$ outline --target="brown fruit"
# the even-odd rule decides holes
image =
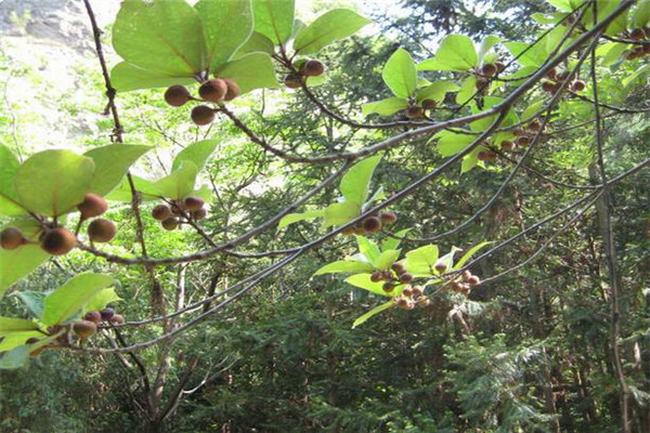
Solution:
[[[557,91],[558,87],[559,86],[555,83],[550,81],[543,81],[542,84],[542,89],[547,92],[551,93],[555,93]]]
[[[228,90],[228,86],[224,80],[218,78],[214,78],[205,82],[200,86],[198,91],[201,98],[207,101],[214,102],[219,102],[223,100],[226,95]]]
[[[437,104],[435,100],[429,99],[424,99],[421,104],[423,109],[427,110],[431,110],[436,108]]]
[[[204,204],[204,200],[198,197],[192,196],[188,196],[183,200],[182,207],[185,210],[191,211],[195,211],[200,209],[202,208]]]
[[[387,270],[383,271],[383,279],[389,281],[390,281],[393,279],[393,275],[390,270]]]
[[[373,282],[378,282],[382,280],[383,278],[383,273],[380,271],[376,271],[371,274],[370,279]]]
[[[479,161],[492,161],[495,159],[496,155],[494,152],[488,151],[482,151],[478,152],[477,157]]]
[[[382,287],[385,292],[389,292],[393,291],[393,290],[395,286],[392,282],[385,282]]]
[[[206,125],[210,123],[214,120],[215,116],[214,110],[212,108],[205,105],[200,105],[193,108],[191,112],[191,118],[193,122],[197,125],[201,126]]]
[[[92,193],[85,194],[83,202],[78,205],[77,206],[83,220],[91,218],[102,215],[108,208],[108,204],[104,198],[96,194]]]
[[[420,286],[413,286],[412,289],[413,293],[413,297],[418,298],[424,294],[424,289]]]
[[[541,122],[538,120],[540,119],[534,119],[529,123],[528,128],[534,131],[538,131],[541,127]]]
[[[290,73],[285,76],[284,81],[285,86],[292,89],[296,89],[302,87],[302,77],[298,74],[294,73]]]
[[[120,314],[114,314],[112,318],[110,320],[111,323],[119,325],[119,324],[123,324],[125,321],[124,317]]]
[[[406,111],[406,116],[410,119],[419,119],[423,118],[424,114],[424,109],[421,107],[415,106],[411,106],[413,107],[409,107]]]
[[[165,204],[159,204],[152,209],[152,213],[151,213],[153,218],[160,221],[164,220],[170,217],[172,214],[170,207]]]
[[[46,232],[41,239],[41,248],[49,254],[54,255],[62,255],[66,254],[76,246],[77,242],[76,238],[73,233],[62,227],[57,227]]]
[[[410,297],[413,295],[413,291],[412,287],[408,286],[403,289],[402,294],[403,296]]]
[[[409,303],[407,299],[404,297],[400,296],[396,298],[395,297],[395,302],[396,302],[398,306],[405,308],[408,304]]]
[[[412,274],[408,273],[404,273],[399,276],[399,281],[402,283],[406,283],[404,284],[411,282],[413,279],[414,278]]]
[[[478,276],[472,275],[467,280],[468,284],[471,286],[476,286],[480,284],[480,280]]]
[[[497,73],[497,66],[494,64],[484,64],[481,69],[481,73],[482,75],[491,77]]]
[[[476,87],[478,90],[482,90],[488,86],[489,82],[486,78],[482,77],[478,77],[476,80]]]
[[[227,90],[226,94],[224,98],[226,101],[230,101],[237,97],[241,95],[241,90],[239,86],[234,80],[228,79],[224,79],[225,82],[227,86]]]
[[[546,74],[546,77],[552,80],[555,80],[556,78],[557,72],[555,68],[551,68]]]
[[[509,151],[513,149],[514,148],[514,144],[513,142],[508,140],[505,140],[500,143],[500,145],[502,150]]]
[[[85,320],[93,322],[97,324],[101,322],[102,320],[101,313],[98,311],[90,311],[85,314],[84,319]]]
[[[402,274],[406,271],[403,265],[397,262],[396,262],[392,264],[391,269],[397,273],[398,275]]]
[[[189,92],[183,85],[175,85],[168,88],[165,93],[164,96],[165,101],[170,105],[176,107],[181,106],[188,102],[192,98]]]
[[[9,227],[0,232],[0,246],[4,249],[11,250],[15,249],[24,244],[26,240],[19,229],[13,227]]]
[[[527,146],[530,142],[530,138],[527,136],[521,136],[517,138],[516,143],[519,146],[523,147]]]
[[[172,201],[171,206],[171,213],[174,215],[182,215],[182,201]]]
[[[382,212],[380,215],[380,219],[382,224],[387,225],[393,224],[397,221],[397,217],[396,213],[391,211],[386,211],[388,212]]]
[[[114,309],[110,307],[107,307],[100,311],[100,313],[101,319],[105,321],[110,321],[114,315],[115,313]]]
[[[191,218],[197,221],[205,219],[207,216],[207,211],[205,208],[201,208],[191,212]]]
[[[573,82],[571,87],[574,92],[578,92],[582,91],[586,88],[586,84],[585,81],[581,80],[577,80]]]
[[[321,62],[317,60],[309,60],[303,64],[300,70],[301,73],[306,76],[317,76],[322,75],[325,70],[325,65]]]
[[[378,232],[382,227],[381,221],[378,217],[372,216],[370,216],[363,221],[363,227],[367,232],[371,233]]]
[[[177,228],[179,223],[178,219],[174,217],[170,217],[162,221],[162,226],[165,230],[169,230],[169,231],[173,230]]]
[[[94,242],[108,242],[114,238],[116,234],[117,229],[115,225],[112,221],[103,218],[99,218],[92,221],[89,225],[87,231],[90,240]]]
[[[649,55],[650,53],[650,44],[647,44],[643,46],[643,54],[645,55]]]
[[[629,37],[632,40],[637,41],[644,40],[646,37],[644,30],[640,28],[635,28],[637,29],[634,29],[630,32]]]
[[[447,270],[447,266],[444,262],[438,261],[434,266],[434,268],[437,272],[442,273],[446,271]]]
[[[93,335],[97,332],[97,327],[95,323],[91,321],[87,320],[81,320],[73,323],[73,331],[82,339],[88,338]]]

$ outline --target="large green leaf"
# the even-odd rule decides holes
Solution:
[[[44,334],[38,331],[17,331],[4,336],[0,342],[0,352],[4,352],[12,350],[17,347],[25,344],[27,340],[33,338],[44,337]]]
[[[324,209],[318,209],[299,213],[295,213],[286,215],[279,221],[278,226],[278,230],[283,228],[287,226],[300,221],[309,220],[321,217],[325,215]]]
[[[427,276],[434,275],[434,266],[438,259],[439,253],[438,246],[429,244],[406,253],[406,259],[404,262],[406,269],[411,273],[415,275]]]
[[[253,4],[255,23],[255,31],[261,33],[272,41],[277,45],[283,44],[292,36],[294,21],[294,0],[253,0]]]
[[[13,153],[5,145],[0,145],[0,216],[11,216],[20,215],[25,213],[24,209],[20,207],[17,201],[17,197],[14,186],[14,177],[20,165],[19,161]]]
[[[8,335],[12,333],[30,331],[36,330],[39,328],[34,321],[24,319],[0,316],[0,337]]]
[[[517,60],[517,61],[521,66],[540,67],[546,60],[548,54],[544,43],[538,43],[529,48],[529,44],[522,42],[512,41],[514,42],[507,42],[503,44]]]
[[[113,27],[113,45],[116,53],[129,63],[150,71],[177,77],[191,77],[208,68],[205,41],[201,20],[197,11],[184,0],[145,1],[141,0],[124,0]]]
[[[369,272],[374,269],[373,265],[369,263],[358,261],[344,260],[336,261],[323,266],[319,269],[313,274],[314,276],[319,275],[334,273],[360,273]]]
[[[446,80],[442,80],[433,83],[425,87],[418,89],[416,95],[418,103],[428,99],[433,100],[439,103],[443,101],[447,93],[456,91],[460,88],[455,82]]]
[[[396,305],[392,300],[375,307],[359,317],[353,322],[352,329],[364,323],[371,318],[376,315]]]
[[[133,175],[131,177],[133,181],[136,191],[140,192],[141,196],[140,198],[144,201],[154,200],[163,195],[160,190],[156,185],[156,183],[140,177]],[[106,196],[107,199],[115,201],[130,202],[132,201],[132,193],[130,184],[127,178],[123,178],[118,187]]]
[[[489,35],[482,39],[479,49],[478,56],[478,63],[482,63],[486,57],[486,56],[492,49],[495,45],[501,41],[501,38],[493,35]]]
[[[188,160],[183,160],[178,168],[169,175],[161,179],[154,184],[156,188],[162,196],[174,199],[181,199],[191,194],[194,189],[194,186],[198,172],[196,165],[192,162]]]
[[[234,57],[235,58],[239,58],[246,54],[253,52],[264,52],[268,54],[273,54],[275,49],[273,42],[267,37],[262,34],[257,32],[253,32],[247,42],[242,46],[238,50]]]
[[[95,165],[92,159],[74,153],[66,150],[48,150],[33,155],[22,164],[16,174],[14,182],[17,195],[21,204],[26,208],[35,213],[50,216],[57,216],[63,214],[83,201],[84,195],[88,192],[92,182]]]
[[[45,298],[42,322],[48,326],[65,322],[75,315],[103,289],[113,284],[113,278],[107,275],[88,272],[77,275],[70,279],[62,286],[56,289]]]
[[[187,76],[181,77],[144,69],[126,62],[120,62],[111,71],[111,84],[119,91],[127,91],[150,88],[167,87],[178,84],[181,85],[189,85],[196,82],[195,78]]]
[[[36,291],[28,290],[24,290],[16,293],[16,294],[20,299],[23,303],[27,310],[31,313],[34,318],[40,319],[42,316],[44,305],[44,299],[47,293]]]
[[[24,366],[27,362],[29,358],[30,347],[26,345],[21,345],[9,351],[4,353],[0,359],[0,369],[16,369]]]
[[[379,260],[382,254],[378,246],[374,241],[363,236],[356,236],[359,251],[376,269]]]
[[[647,26],[650,22],[650,0],[640,0],[636,5],[635,9],[633,12],[633,28],[643,28]]]
[[[206,0],[201,0],[194,7],[198,12],[203,25],[203,29],[205,36],[207,52],[207,62],[213,71],[220,65],[230,60],[233,55],[249,38],[253,30],[253,18],[251,0],[228,0],[224,1]]]
[[[38,245],[28,244],[30,245],[24,245],[14,250],[8,250],[0,249],[0,298],[7,288],[34,270],[43,262],[48,258],[48,254],[43,251]]]
[[[352,202],[361,205],[365,203],[368,197],[370,183],[375,169],[381,159],[381,155],[376,155],[365,159],[357,163],[349,169],[347,173],[343,176],[340,182],[340,190],[347,202]]]
[[[295,38],[293,46],[295,51],[304,54],[314,53],[333,42],[348,37],[370,22],[369,20],[348,9],[335,9],[325,13],[319,17],[311,24],[299,30]]]
[[[467,134],[458,133],[446,130],[435,134],[433,138],[437,140],[437,149],[440,154],[445,157],[452,156],[460,152],[468,146],[475,138],[475,136]]]
[[[470,75],[462,82],[459,90],[456,96],[456,103],[460,105],[465,105],[469,101],[475,97],[477,93],[477,85],[476,87],[477,80],[475,75]]]
[[[468,36],[462,35],[450,35],[443,39],[437,52],[434,58],[423,61],[418,66],[418,70],[464,71],[467,71],[478,66],[478,56],[472,40]]]
[[[400,48],[392,54],[383,68],[382,77],[386,84],[396,96],[403,98],[408,98],[413,95],[417,87],[417,75],[415,65],[410,55],[406,50]]]
[[[107,194],[115,188],[120,182],[132,164],[141,156],[152,147],[140,145],[112,144],[87,151],[84,155],[92,159],[95,164],[95,169],[93,179],[90,187],[90,191],[103,196]]]
[[[363,273],[359,274],[356,274],[349,277],[344,281],[351,285],[372,292],[381,296],[390,297],[394,296],[399,292],[396,287],[391,293],[388,293],[383,290],[383,286],[384,282],[374,282],[370,280],[371,274],[367,273]]]
[[[334,203],[328,206],[324,210],[324,218],[323,227],[338,226],[343,225],[361,214],[361,204],[347,201],[340,203]]]
[[[116,293],[114,288],[110,287],[101,290],[94,295],[87,304],[83,307],[82,312],[95,311],[102,310],[110,304],[122,300]]]
[[[239,85],[242,94],[261,88],[278,88],[278,83],[275,74],[271,57],[267,53],[259,52],[254,52],[245,55],[233,61],[228,63],[217,69],[216,73],[219,77],[232,79]]]
[[[362,105],[362,114],[367,115],[372,113],[376,113],[385,116],[391,115],[395,113],[408,107],[408,102],[405,98],[393,96],[388,98],[373,102],[367,103]]]
[[[396,249],[400,246],[401,241],[413,228],[407,228],[396,232],[394,236],[387,237],[382,241],[381,246],[382,250],[387,250]]]
[[[178,153],[174,159],[172,166],[172,172],[178,169],[183,161],[190,161],[196,166],[198,171],[203,169],[208,159],[218,144],[218,140],[203,140],[191,144]]]
[[[401,250],[395,250],[386,250],[382,252],[378,258],[374,262],[376,268],[383,270],[388,270],[391,266],[398,258],[400,254]]]
[[[480,250],[485,247],[493,243],[489,241],[483,241],[471,248],[454,264],[453,269],[458,269],[462,268],[469,259]]]

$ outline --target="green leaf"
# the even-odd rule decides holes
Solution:
[[[634,28],[643,28],[647,26],[650,22],[650,0],[641,0],[636,4],[636,8],[633,12],[633,18]]]
[[[478,152],[486,149],[480,146],[472,150],[472,152],[465,156],[463,158],[461,166],[461,174],[465,173],[477,166],[479,162],[478,157]]]
[[[40,319],[42,316],[44,305],[44,299],[47,293],[34,291],[26,290],[15,293],[21,300],[27,309],[33,316],[35,318]]]
[[[446,93],[453,92],[459,90],[459,86],[455,82],[446,80],[441,80],[433,83],[425,87],[418,89],[417,94],[416,94],[418,103],[428,99],[436,101],[438,104],[444,100]]]
[[[92,298],[84,307],[82,311],[84,313],[90,311],[99,311],[105,308],[110,304],[123,300],[116,293],[113,287],[103,289],[96,293]]]
[[[37,324],[33,321],[24,319],[7,317],[0,316],[0,337],[1,337],[17,332],[21,332],[37,330],[38,328]]]
[[[437,139],[437,151],[444,157],[452,156],[460,152],[468,146],[475,138],[475,136],[467,134],[457,133],[449,130],[445,130],[434,135],[433,139]]]
[[[370,280],[371,274],[367,273],[353,275],[347,278],[345,282],[351,285],[371,292],[377,294],[381,296],[389,297],[393,297],[396,291],[395,289],[390,293],[385,292],[383,289],[383,282],[374,282]]]
[[[400,48],[392,54],[383,68],[382,77],[385,83],[396,96],[403,98],[408,98],[413,95],[417,87],[417,75],[415,65],[410,55],[406,50]]]
[[[189,145],[179,152],[174,159],[172,166],[172,171],[179,169],[183,161],[190,161],[196,166],[198,171],[203,169],[208,159],[218,144],[217,140],[202,140]]]
[[[245,55],[220,67],[216,72],[219,77],[232,79],[239,85],[242,94],[248,93],[252,90],[262,88],[276,88],[279,86],[275,75],[274,68],[271,57],[268,54],[260,52],[254,52]]]
[[[268,38],[262,34],[257,32],[253,32],[248,40],[237,52],[233,58],[239,58],[246,54],[253,52],[264,52],[270,55],[274,53],[275,49],[273,42]]]
[[[340,226],[348,222],[361,214],[361,204],[354,202],[350,202],[346,201],[341,203],[334,203],[328,206],[324,210],[324,218],[323,227]]]
[[[255,31],[262,34],[271,40],[274,44],[279,45],[283,44],[292,36],[294,21],[294,0],[253,0],[253,6],[255,21]]]
[[[487,35],[482,41],[479,48],[478,57],[478,64],[483,63],[486,56],[490,51],[497,43],[501,42],[501,38],[493,35]]]
[[[369,20],[348,9],[334,9],[318,17],[314,22],[307,26],[300,29],[296,35],[293,46],[295,51],[304,54],[309,54],[317,52],[322,48],[335,41],[346,38],[354,33],[370,22]]]
[[[156,188],[162,196],[178,200],[187,196],[194,190],[194,186],[198,172],[196,165],[187,159],[181,162],[180,166],[169,175],[159,180],[154,184]]]
[[[385,238],[382,242],[381,247],[383,251],[394,249],[397,249],[401,242],[401,238],[403,238],[413,229],[408,228],[399,231],[395,233],[395,237],[389,237]]]
[[[83,154],[92,159],[95,165],[94,175],[91,183],[89,191],[104,196],[114,189],[120,182],[133,163],[141,156],[148,151],[152,147],[140,145],[113,144],[93,149]]]
[[[382,270],[386,270],[390,269],[391,265],[397,260],[400,254],[401,250],[396,249],[394,250],[386,250],[381,253],[374,262],[375,268]]]
[[[408,101],[403,98],[394,96],[388,98],[373,102],[367,103],[362,105],[362,115],[368,115],[372,113],[376,113],[383,116],[388,116],[394,114],[399,111],[406,109],[408,106]]]
[[[372,264],[359,261],[343,260],[330,263],[322,267],[316,271],[313,275],[314,276],[333,273],[358,273],[369,272],[373,270],[374,268]]]
[[[5,353],[0,358],[0,369],[16,369],[24,366],[27,362],[29,357],[30,347],[26,345],[21,346],[17,347],[10,351]]]
[[[159,72],[147,70],[126,62],[121,62],[112,68],[111,73],[111,83],[116,90],[124,92],[133,90],[153,88],[166,87],[174,85],[190,85],[196,82],[195,78],[186,76],[184,77],[173,76]]]
[[[480,250],[485,247],[489,245],[494,242],[487,241],[483,241],[471,248],[454,264],[453,269],[456,270],[462,268],[469,259]]]
[[[0,297],[4,294],[5,290],[17,281],[30,273],[49,257],[38,245],[28,244],[20,247],[14,250],[8,250],[0,249]]]
[[[517,62],[522,66],[527,67],[539,67],[546,61],[547,53],[544,43],[538,43],[532,46],[531,48],[524,52],[529,46],[529,44],[522,42],[518,42],[507,42],[503,44],[510,52],[513,57],[517,58]]]
[[[88,192],[92,182],[95,168],[94,162],[90,158],[78,155],[66,150],[48,150],[33,155],[22,164],[16,174],[14,182],[17,195],[21,204],[26,208],[35,213],[50,216],[62,215],[83,201],[84,195]]]
[[[295,213],[286,215],[279,221],[278,226],[278,230],[295,223],[300,221],[309,220],[325,216],[325,209],[318,209],[299,213]]]
[[[372,264],[374,268],[378,268],[378,261],[381,256],[381,252],[377,244],[373,241],[363,236],[356,236],[359,252]]]
[[[478,66],[478,57],[473,42],[468,36],[462,35],[449,35],[443,39],[437,52],[433,60],[426,60],[419,65],[418,70],[424,70],[457,71],[467,71]]]
[[[438,246],[430,244],[410,251],[406,253],[406,258],[404,262],[404,266],[408,271],[416,276],[430,276],[435,274],[434,266],[438,260],[439,253]]]
[[[460,248],[454,247],[452,247],[450,251],[446,254],[438,259],[438,261],[445,264],[448,270],[452,269],[453,263],[453,259],[456,252],[460,251]],[[436,274],[438,274],[437,271]]]
[[[0,352],[4,352],[12,350],[17,347],[25,344],[28,339],[33,338],[44,337],[43,333],[36,331],[24,331],[22,332],[15,332],[7,335],[2,338],[0,342]]]
[[[364,323],[371,318],[376,315],[396,305],[392,300],[375,307],[359,317],[353,322],[352,328],[355,328],[360,325]]]
[[[463,81],[459,90],[456,96],[456,103],[460,105],[464,105],[476,96],[477,92],[476,82],[477,82],[475,75],[470,75]]]
[[[157,199],[163,195],[155,183],[146,179],[133,175],[131,176],[136,190],[141,193],[141,200],[145,201]],[[125,202],[132,202],[132,193],[130,185],[127,178],[123,178],[122,182],[110,193],[106,197],[108,200]]]
[[[77,275],[70,279],[63,285],[55,290],[46,297],[44,301],[44,308],[42,322],[48,326],[62,323],[68,320],[77,313],[103,289],[113,284],[113,278],[107,275],[88,272]]]
[[[20,165],[19,161],[13,153],[5,145],[0,145],[0,216],[16,216],[25,214],[25,210],[17,203],[18,199],[14,187],[14,177]]]
[[[381,155],[376,155],[360,161],[350,168],[340,181],[340,190],[346,201],[358,204],[359,206],[365,203],[368,197],[370,183],[375,169],[381,159]]]
[[[203,24],[203,30],[205,37],[207,52],[207,62],[211,70],[216,70],[218,66],[230,60],[233,55],[248,39],[253,31],[253,23],[252,6],[250,0],[231,0],[225,1],[201,0],[194,6]]]
[[[191,77],[207,68],[206,46],[201,22],[198,12],[184,0],[169,0],[152,2],[140,0],[124,0],[113,27],[113,46],[117,54],[130,64],[150,71],[175,77]]]

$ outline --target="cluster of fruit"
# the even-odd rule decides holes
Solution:
[[[382,212],[377,215],[371,215],[355,225],[346,229],[342,233],[345,235],[362,235],[374,233],[381,231],[383,227],[395,223],[397,219],[397,215],[391,211]]]
[[[192,100],[199,101],[201,100],[214,103],[219,103],[225,101],[230,101],[238,97],[241,93],[240,87],[235,81],[230,79],[215,78],[207,80],[201,84],[198,91],[200,98],[196,98],[192,96],[187,88],[181,85],[175,85],[168,88],[163,96],[165,100],[170,106],[179,107]],[[197,125],[201,126],[209,124],[214,120],[216,110],[208,105],[198,105],[191,110],[191,119]]]
[[[80,213],[81,222],[91,218],[95,218],[88,226],[86,231],[91,242],[108,242],[113,239],[117,231],[115,224],[111,221],[103,218],[96,218],[106,212],[108,208],[108,204],[104,198],[92,193],[88,193],[77,207]],[[77,244],[77,238],[73,233],[64,227],[58,225],[56,221],[42,223],[45,229],[41,231],[38,242],[43,250],[52,255],[64,255],[71,251]],[[26,238],[20,229],[13,227],[9,227],[0,232],[0,245],[3,249],[12,250],[29,243],[37,243]]]
[[[478,286],[481,282],[478,276],[474,275],[469,271],[465,270],[460,277],[457,277],[450,280],[445,284],[444,288],[452,291],[458,293],[468,296],[472,288]]]
[[[160,204],[154,207],[151,213],[153,218],[161,222],[161,226],[167,230],[174,230],[182,224],[192,221],[198,221],[207,217],[207,212],[204,200],[198,197],[192,196],[188,196],[181,200],[176,200],[169,203],[171,204]]]
[[[547,72],[546,79],[542,81],[542,89],[548,93],[553,94],[557,93],[563,84],[563,83],[568,81],[568,84],[564,87],[573,92],[578,92],[582,91],[586,88],[586,84],[584,80],[575,79],[575,74],[572,74],[570,71],[566,70],[559,72],[554,68],[553,68]]]
[[[302,87],[307,76],[308,77],[314,77],[322,75],[325,71],[325,66],[322,62],[312,59],[310,60],[302,60],[293,65],[297,71],[295,72],[291,72],[285,76],[284,81],[285,86],[292,89],[296,89]]]
[[[498,62],[484,64],[479,68],[478,68],[473,72],[476,76],[476,86],[477,90],[482,91],[487,88],[492,77],[501,72],[506,68],[506,64],[496,61]]]
[[[401,308],[408,310],[412,310],[417,306],[423,308],[431,305],[431,301],[428,297],[424,296],[424,289],[420,286],[412,286],[408,285],[403,289],[402,293],[394,298],[394,302]]]
[[[379,270],[372,273],[370,279],[375,282],[385,281],[383,285],[383,290],[388,293],[392,292],[397,285],[410,283],[414,278],[412,274],[406,271],[402,263],[396,262],[391,265],[391,270]]]
[[[650,41],[650,27],[648,27],[644,29],[638,28],[634,29],[628,32],[627,36],[630,40],[639,41]],[[634,48],[628,52],[626,58],[629,60],[633,60],[650,54],[650,44],[645,44],[643,45],[639,45]]]
[[[405,117],[412,120],[425,119],[426,115],[425,111],[429,111],[434,110],[437,106],[436,101],[431,99],[423,99],[418,106],[415,102],[411,102],[408,108],[404,112]]]
[[[535,136],[542,127],[542,122],[538,119],[534,119],[522,128],[517,128],[513,130],[513,134],[517,137],[514,142],[510,140],[504,140],[498,144],[502,151],[512,151],[518,148],[528,146],[533,140]],[[491,162],[495,160],[497,156],[496,152],[489,150],[481,151],[477,154],[477,158],[481,161]]]

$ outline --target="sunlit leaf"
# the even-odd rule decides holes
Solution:
[[[320,16],[311,24],[304,27],[297,33],[293,44],[295,51],[304,54],[314,53],[333,42],[348,37],[370,22],[369,20],[348,9],[333,9]]]
[[[385,83],[397,97],[408,98],[413,95],[417,87],[417,77],[415,65],[410,55],[406,50],[400,48],[394,52],[388,60],[383,69],[382,76]]]
[[[103,196],[107,194],[120,184],[120,182],[130,167],[138,158],[152,148],[148,146],[120,144],[113,144],[93,149],[83,154],[92,159],[95,164],[95,169],[90,187],[90,191]]]
[[[319,269],[313,274],[314,276],[318,275],[334,273],[356,273],[371,272],[374,268],[372,264],[358,261],[345,260],[341,260],[330,263],[324,266]]]
[[[375,307],[359,317],[353,322],[352,329],[364,323],[371,318],[376,315],[396,305],[393,301],[389,301],[376,307]]]
[[[113,284],[113,278],[107,275],[87,272],[78,275],[70,279],[63,285],[45,297],[42,321],[47,326],[65,322],[75,315],[103,289]]]

